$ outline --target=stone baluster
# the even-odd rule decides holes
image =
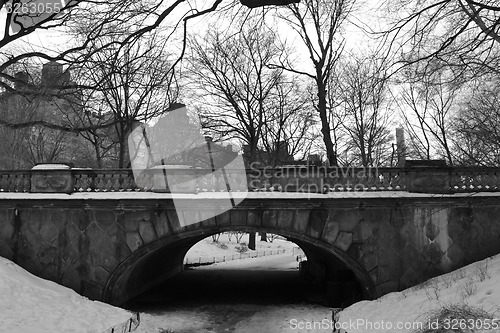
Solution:
[[[383,190],[386,191],[392,190],[391,181],[391,173],[385,171],[381,173],[382,177],[382,182]]]

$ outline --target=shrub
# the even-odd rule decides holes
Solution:
[[[243,253],[248,251],[248,248],[246,243],[240,243],[239,245],[235,247],[236,251],[240,252],[238,253]]]
[[[479,281],[483,281],[487,279],[491,278],[490,273],[488,267],[488,260],[484,260],[484,261],[479,262],[476,267],[476,275],[478,276],[479,280]]]
[[[451,273],[451,276],[454,282],[456,282],[458,280],[462,279],[466,277],[466,273],[465,269],[461,268]]]
[[[482,327],[478,326],[489,322],[484,319],[488,319],[490,324],[492,323],[493,315],[479,308],[469,306],[465,304],[450,304],[436,310],[431,311],[423,315],[421,319],[423,323],[423,328],[419,330],[415,331],[415,333],[445,333],[449,332],[460,333],[471,333],[482,329]],[[453,323],[458,323],[457,328],[452,330],[446,328],[449,325],[453,325]],[[460,323],[464,323],[462,327],[460,327]]]
[[[433,278],[435,279],[428,280],[428,284],[426,284],[425,291],[427,298],[430,300],[434,299],[439,300],[440,292],[441,289],[438,278]]]
[[[217,243],[217,246],[222,249],[224,250],[228,249],[228,246],[224,243]]]
[[[443,285],[445,288],[449,288],[453,283],[452,279],[448,276],[447,277],[443,277],[442,281]]]
[[[475,294],[477,291],[477,286],[475,282],[472,278],[469,278],[460,286],[458,290],[463,299],[464,299]]]

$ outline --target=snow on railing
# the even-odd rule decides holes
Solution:
[[[450,172],[450,187],[452,192],[481,192],[500,191],[500,168],[477,167],[473,168],[453,168]]]
[[[186,169],[157,169],[146,170],[139,175],[139,182],[134,177],[134,172],[130,169],[46,169],[24,170],[0,170],[0,192],[50,192],[57,193],[92,192],[170,192],[165,177],[172,176],[174,180],[176,176],[190,179],[187,193],[223,192],[228,190],[227,182],[231,184],[230,190],[234,192],[293,192],[316,193],[382,191],[403,191],[427,193],[446,193],[500,191],[500,168],[482,167],[401,168],[336,168],[295,166],[278,168],[246,169],[246,177],[242,177],[241,170],[224,169],[224,173],[210,170],[190,168]]]
[[[2,170],[0,173],[0,191],[5,192],[29,192],[30,188],[30,184],[31,174],[29,170],[20,171],[16,170],[10,171],[6,171]]]

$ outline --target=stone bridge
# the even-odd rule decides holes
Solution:
[[[60,193],[38,193],[36,180],[55,177],[56,171],[2,172],[0,179],[0,255],[13,261],[34,274],[69,287],[90,298],[116,304],[121,304],[182,270],[184,256],[190,247],[205,237],[224,231],[264,231],[281,235],[296,243],[304,250],[311,265],[311,271],[328,286],[328,292],[335,297],[352,276],[359,284],[362,297],[369,299],[414,285],[427,279],[484,258],[500,253],[500,195],[496,169],[476,169],[449,169],[430,172],[392,169],[362,176],[347,172],[353,184],[362,184],[357,190],[349,184],[335,189],[320,187],[319,193],[281,192],[272,188],[259,176],[258,186],[247,193],[234,192],[234,196],[245,196],[244,200],[234,208],[215,217],[209,217],[215,201],[224,200],[221,192],[197,188],[196,193],[173,194],[134,189],[130,171],[87,171],[77,170],[69,172],[71,188]],[[203,222],[187,225],[183,222],[187,215],[196,217]],[[324,173],[318,179],[310,169],[308,185],[326,177]],[[336,184],[345,184],[345,179],[336,177]],[[282,184],[293,178],[289,174]],[[120,175],[117,179],[107,175]]]

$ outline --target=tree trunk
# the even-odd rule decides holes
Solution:
[[[250,232],[249,234],[249,238],[248,247],[250,250],[255,250],[256,248],[256,233],[254,232]]]
[[[268,242],[267,241],[267,233],[265,232],[260,232],[260,237],[261,237],[260,241]]]
[[[125,159],[126,153],[125,149],[127,141],[126,132],[127,127],[121,121],[120,124],[120,133],[118,133],[119,149],[119,155],[118,168],[121,169],[125,167]]]
[[[97,141],[95,144],[94,142],[94,147],[95,151],[96,159],[97,168],[100,169],[102,168],[102,157],[100,151],[99,145]]]
[[[318,88],[318,110],[320,117],[322,126],[321,130],[326,150],[327,156],[330,166],[338,166],[337,156],[335,151],[334,146],[331,135],[330,126],[328,119],[327,112],[327,96],[326,85],[322,83],[324,82],[317,80]],[[320,75],[319,73],[316,75]]]

